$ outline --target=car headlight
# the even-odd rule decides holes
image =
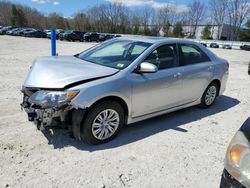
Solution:
[[[228,148],[225,160],[225,169],[236,179],[244,185],[248,187],[250,186],[250,145],[248,139],[247,139],[242,131],[238,131],[235,135],[230,143]]]
[[[59,107],[66,104],[72,100],[79,92],[78,90],[64,91],[48,91],[40,90],[35,93],[29,98],[29,102],[32,103],[39,105],[43,108],[46,108]]]

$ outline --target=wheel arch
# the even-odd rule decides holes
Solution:
[[[216,83],[218,87],[217,97],[220,93],[221,83],[219,79],[216,78],[212,80],[209,84],[210,85],[212,83]]]
[[[120,98],[122,97],[114,96],[106,96],[102,98],[101,98],[94,102],[88,107],[87,111],[92,108],[98,104],[99,104],[105,101],[114,101],[121,105],[122,109],[123,108],[125,115],[125,124],[127,124],[128,117],[129,111],[128,105],[127,104],[124,99]]]

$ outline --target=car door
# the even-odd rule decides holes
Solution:
[[[158,47],[143,61],[154,64],[160,69],[155,73],[143,73],[139,74],[133,72],[130,78],[132,81],[132,117],[136,117],[170,108],[176,106],[180,105],[182,102],[180,97],[182,88],[182,77],[183,67],[180,67],[178,57],[176,44],[168,44]]]
[[[206,54],[206,53],[202,51],[199,47],[193,44],[179,44],[180,62],[184,69],[183,76],[182,74],[183,82],[183,92],[184,102],[186,103],[193,102],[201,97],[206,88],[210,82],[213,76],[214,68],[214,64]]]

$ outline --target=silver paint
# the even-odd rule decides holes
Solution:
[[[81,91],[69,104],[76,109],[80,108],[85,109],[90,107],[97,101],[106,97],[117,97],[124,101],[128,110],[127,119],[128,124],[187,107],[199,104],[202,96],[208,85],[214,80],[219,80],[221,84],[218,94],[221,95],[225,89],[228,76],[227,61],[220,58],[203,46],[197,43],[180,39],[169,39],[157,37],[123,37],[113,40],[130,40],[148,42],[153,44],[145,51],[125,69],[119,70],[83,61],[72,56],[62,57],[51,57],[39,58],[35,61],[25,82],[23,87],[48,88],[58,88],[62,89],[67,85],[80,81],[106,76],[106,77],[98,79],[77,85],[69,89]],[[165,44],[178,44],[178,43],[195,45],[204,51],[212,61],[184,66],[161,70],[154,73],[136,73],[135,70],[144,60],[148,55],[158,47]]]

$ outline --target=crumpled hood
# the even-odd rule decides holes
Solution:
[[[23,85],[25,87],[43,88],[54,89],[61,89],[70,84],[77,83],[75,82],[85,81],[108,76],[112,75],[120,71],[119,70],[96,64],[81,60],[73,56],[56,56],[54,57],[41,57],[36,59],[33,64],[31,68]]]

